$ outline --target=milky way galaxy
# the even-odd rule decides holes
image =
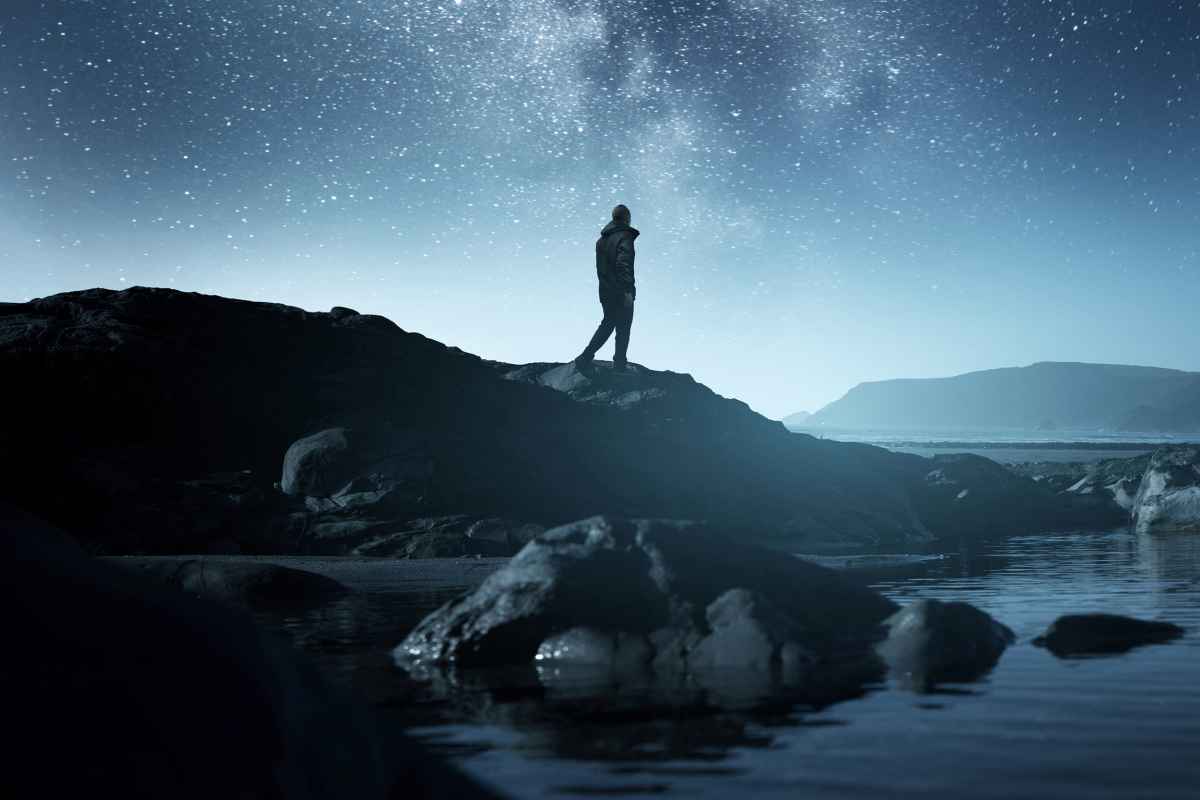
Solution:
[[[576,355],[598,319],[591,245],[615,202],[631,206],[638,229],[638,306],[630,357],[651,367],[683,371],[772,415],[817,407],[860,380],[941,374],[1048,359],[1128,362],[1196,369],[1194,324],[1200,239],[1200,2],[1106,2],[1102,0],[728,0],[722,1],[466,0],[95,0],[9,1],[0,15],[0,300],[15,300],[92,286],[159,285],[322,308],[348,304],[490,358],[561,361]]]

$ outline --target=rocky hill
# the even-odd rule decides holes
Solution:
[[[931,461],[867,446],[822,441],[794,433],[683,375],[644,369],[616,374],[603,362],[586,374],[562,364],[505,365],[486,361],[402,329],[385,319],[337,307],[326,313],[149,287],[118,291],[96,289],[0,306],[0,362],[7,390],[0,397],[0,495],[78,535],[94,550],[111,553],[288,552],[407,556],[509,553],[547,526],[599,513],[706,521],[734,535],[786,543],[787,547],[907,548],[940,538],[1114,524],[1113,508],[1082,497],[1064,497],[982,459]]]
[[[805,426],[871,429],[946,429],[1101,430],[1153,432],[1200,432],[1200,373],[1138,366],[1044,362],[1025,367],[979,371],[947,378],[890,380],[860,384],[838,400],[814,414]]]

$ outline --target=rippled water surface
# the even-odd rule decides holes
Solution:
[[[393,585],[382,568],[364,580],[373,589],[301,616],[263,620],[286,629],[334,676],[368,694],[389,721],[418,735],[477,778],[513,797],[584,796],[774,797],[1200,798],[1200,536],[1146,537],[1109,533],[1025,537],[938,559],[919,559],[856,573],[902,604],[916,598],[963,599],[978,605],[1014,629],[1020,639],[989,676],[977,683],[942,686],[935,693],[917,694],[889,683],[869,684],[854,698],[820,707],[789,697],[717,691],[703,712],[662,698],[619,696],[598,687],[575,687],[568,702],[521,676],[506,690],[467,681],[447,696],[413,683],[390,666],[387,652],[425,612],[458,591],[445,582]],[[1028,643],[1061,613],[1101,611],[1172,621],[1188,629],[1184,639],[1115,656],[1062,660]],[[495,564],[479,564],[463,583],[475,582]]]

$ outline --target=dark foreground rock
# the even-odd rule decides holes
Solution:
[[[229,604],[255,609],[296,609],[319,605],[345,593],[349,590],[337,581],[325,576],[276,564],[233,562],[216,557],[186,558],[157,557],[153,558],[121,557],[109,560],[116,566],[136,572],[157,583],[194,595]]]
[[[1183,635],[1183,629],[1171,623],[1158,621],[1147,621],[1111,614],[1081,614],[1062,616],[1053,623],[1045,634],[1035,639],[1033,644],[1046,648],[1058,656],[1122,653],[1142,645],[1169,642]]]
[[[1132,519],[1135,530],[1140,533],[1169,532],[1200,532],[1200,447],[1195,446],[1162,447],[1151,456],[1132,505]]]
[[[431,613],[393,652],[398,664],[422,675],[433,669],[524,665],[586,665],[603,668],[624,679],[707,681],[713,674],[749,670],[801,685],[823,665],[868,659],[876,642],[883,660],[928,685],[942,680],[968,680],[991,668],[1011,639],[1011,632],[980,611],[965,604],[920,603],[904,611],[879,594],[828,569],[792,557],[741,544],[701,526],[684,523],[597,517],[545,532],[475,590]]]
[[[0,600],[6,609],[8,650],[0,666],[0,691],[7,726],[20,735],[7,739],[0,792],[4,797],[239,798],[283,799],[490,796],[407,740],[389,737],[385,753],[370,714],[327,684],[304,658],[282,641],[260,633],[247,617],[226,607],[157,584],[134,573],[86,556],[68,537],[24,513],[0,504],[0,555],[9,572],[0,583]]]
[[[11,390],[0,394],[0,492],[78,536],[91,551],[108,554],[277,553],[421,555],[512,554],[532,532],[606,510],[632,517],[705,520],[746,538],[780,541],[797,550],[904,551],[943,539],[1120,524],[1119,509],[1084,504],[982,465],[950,464],[792,433],[738,401],[719,396],[687,375],[641,368],[617,374],[600,362],[585,373],[568,364],[494,364],[406,331],[385,319],[339,307],[326,313],[139,286],[119,292],[97,289],[0,306],[0,371]],[[484,519],[506,520],[504,535],[465,529]],[[427,521],[470,518],[467,526]]]

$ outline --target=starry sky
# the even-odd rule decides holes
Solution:
[[[521,362],[571,359],[599,321],[592,246],[614,203],[630,205],[638,238],[638,299],[630,359],[656,369],[681,371],[772,416],[817,409],[862,380],[933,376],[1047,360],[1103,361],[1198,369],[1196,323],[1200,261],[1200,1],[1165,0],[407,0],[6,0],[0,13],[0,299],[14,301],[93,286],[159,285],[324,309],[344,304],[489,358]]]

